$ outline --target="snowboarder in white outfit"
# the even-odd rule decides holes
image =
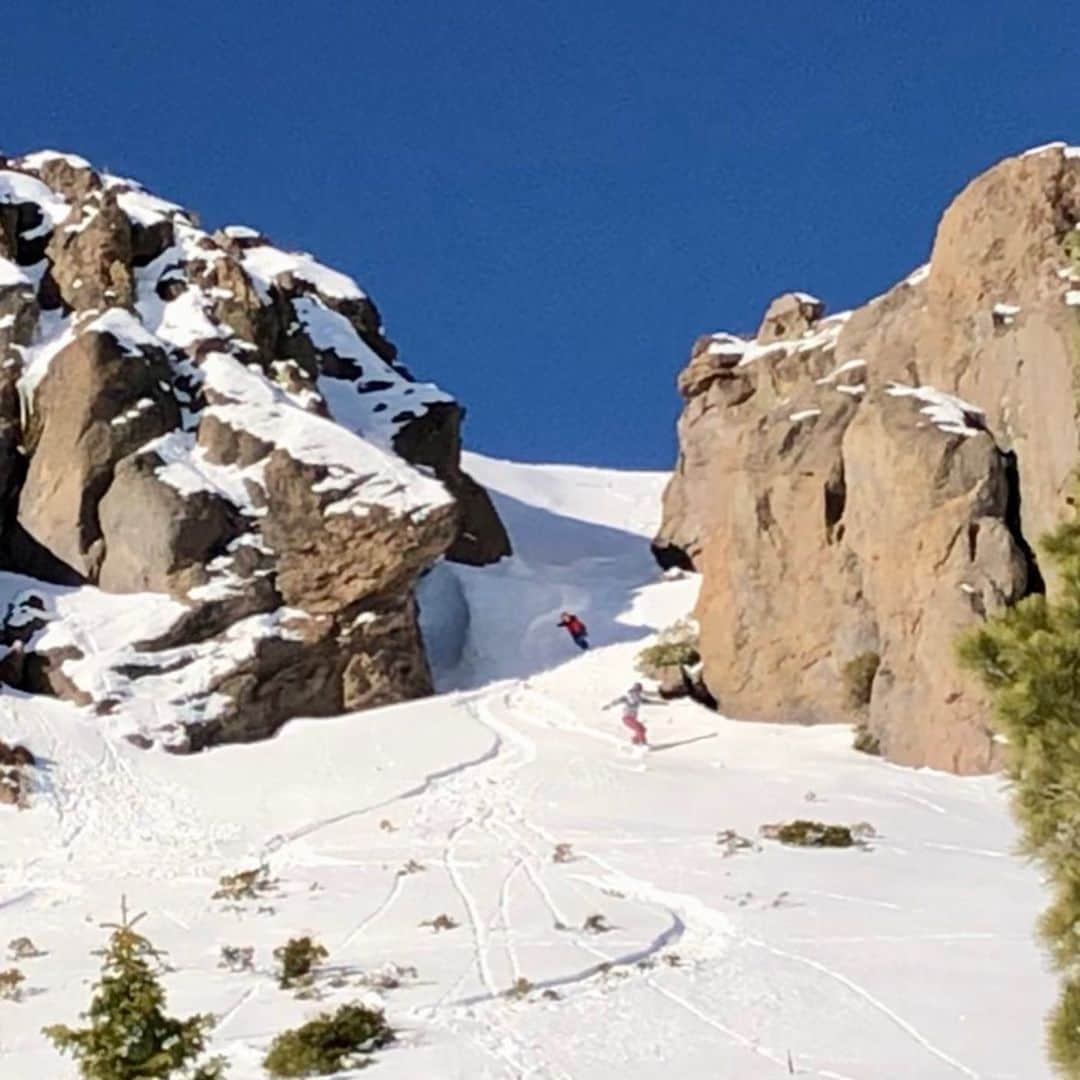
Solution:
[[[646,727],[639,719],[639,709],[642,704],[667,704],[662,699],[646,694],[640,682],[635,682],[625,693],[602,707],[607,710],[618,704],[623,705],[622,722],[632,733],[632,743],[635,745],[648,746]]]

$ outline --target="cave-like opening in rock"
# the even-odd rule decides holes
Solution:
[[[1046,590],[1045,581],[1039,567],[1036,553],[1027,540],[1022,527],[1022,497],[1017,454],[1013,451],[1003,453],[1007,488],[1007,499],[1005,511],[1005,523],[1025,560],[1027,571],[1027,581],[1024,595],[1036,594],[1045,594]]]

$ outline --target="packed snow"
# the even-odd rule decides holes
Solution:
[[[816,385],[831,385],[842,375],[866,368],[866,360],[855,358],[847,361],[839,365],[831,372],[815,381]]]
[[[156,225],[178,214],[186,217],[186,212],[183,207],[138,188],[123,192],[117,196],[117,203],[131,221],[145,227]]]
[[[21,353],[22,371],[17,383],[23,407],[29,409],[37,386],[47,373],[52,360],[70,344],[74,341],[76,336],[75,319],[64,315],[62,308],[42,312],[38,319],[31,344],[25,347],[15,344],[10,346]]]
[[[33,341],[28,347],[11,346],[22,353],[23,370],[18,382],[19,391],[28,408],[31,404],[35,390],[47,373],[53,360],[80,335],[93,333],[110,335],[129,358],[145,357],[146,350],[164,350],[165,344],[147,329],[133,314],[124,309],[114,307],[101,312],[92,311],[66,316],[61,309],[43,311],[39,316]]]
[[[433,507],[446,504],[451,497],[441,483],[394,455],[334,422],[303,410],[257,369],[246,367],[227,353],[210,353],[203,361],[202,372],[207,392],[222,400],[208,408],[204,414],[286,451],[296,461],[327,468],[328,474],[316,490],[338,490],[341,495],[326,507],[326,513],[350,513],[361,516],[380,506],[398,514],[421,518]]]
[[[22,269],[17,264],[6,258],[0,257],[0,288],[27,287],[31,285],[30,280]]]
[[[0,202],[12,204],[35,204],[43,219],[38,226],[22,234],[25,239],[33,239],[45,235],[66,220],[71,210],[70,205],[41,180],[23,173],[7,170],[0,170]]]
[[[293,300],[293,307],[298,320],[316,349],[328,351],[359,366],[361,374],[356,381],[323,375],[318,379],[318,388],[334,419],[343,426],[386,449],[392,449],[393,439],[405,422],[426,412],[428,406],[440,402],[452,402],[452,398],[434,384],[417,382],[407,379],[366,345],[348,319],[327,307],[318,297],[304,296]]]
[[[1025,158],[1043,153],[1049,150],[1060,149],[1066,158],[1080,157],[1080,146],[1076,146],[1070,145],[1063,141],[1054,141],[1038,146],[1029,149],[1023,152],[1020,156]]]
[[[811,329],[798,338],[762,343],[755,341],[748,341],[738,366],[747,366],[765,357],[780,354],[789,355],[793,352],[798,354],[820,349],[826,351],[834,349],[841,330],[852,313],[845,311],[825,318],[814,324]]]
[[[19,166],[33,171],[38,171],[47,164],[57,160],[62,161],[72,168],[82,170],[92,168],[91,164],[84,158],[75,154],[46,149],[23,156],[18,159]]]
[[[287,252],[268,245],[244,248],[241,254],[243,266],[265,299],[268,295],[269,286],[281,275],[290,274],[312,285],[325,295],[337,299],[362,299],[366,296],[349,276],[317,262],[310,254],[303,252]]]
[[[931,267],[930,263],[928,262],[918,267],[908,275],[903,283],[913,287],[921,284],[929,278]]]
[[[258,517],[265,513],[264,509],[255,505],[251,492],[252,485],[262,489],[265,462],[258,462],[250,466],[224,465],[209,460],[205,449],[196,445],[195,437],[191,432],[174,431],[147,444],[143,451],[155,453],[164,463],[154,471],[156,476],[182,495],[189,496],[198,492],[206,492],[222,497],[250,517]]]
[[[1010,853],[1015,838],[999,777],[963,778],[894,766],[851,750],[851,730],[737,723],[685,702],[643,709],[654,751],[631,753],[617,714],[601,708],[635,679],[634,656],[657,630],[692,610],[699,579],[660,576],[647,552],[666,475],[512,464],[469,455],[465,466],[493,492],[518,554],[492,568],[437,566],[420,594],[442,694],[424,701],[333,719],[293,721],[274,740],[183,757],[134,749],[89,710],[5,690],[0,701],[0,739],[24,741],[44,763],[28,810],[0,809],[0,943],[28,935],[45,955],[19,962],[28,987],[21,1002],[0,1001],[0,1074],[72,1080],[76,1071],[40,1035],[42,1024],[74,1021],[87,1003],[105,931],[124,897],[155,944],[168,951],[170,1010],[217,1014],[213,1043],[239,1080],[264,1076],[259,1063],[274,1033],[351,999],[382,1003],[400,1037],[377,1055],[371,1077],[605,1080],[668,1077],[780,1080],[789,1075],[846,1080],[1041,1080],[1041,1020],[1055,988],[1031,935],[1043,894],[1036,873]],[[87,657],[111,652],[138,630],[150,636],[173,616],[156,600],[59,589],[46,633],[73,634]],[[790,850],[758,836],[760,825],[800,816],[875,829],[863,850]],[[271,952],[288,938],[311,932],[331,953],[311,1001],[277,988]],[[278,882],[265,898],[233,904],[212,897],[221,876],[260,865]],[[594,648],[580,654],[555,624],[565,608],[588,622]],[[219,963],[223,946],[254,949],[254,971],[230,970]],[[436,933],[431,924],[444,914],[453,926]]]
[[[984,431],[983,412],[979,407],[930,386],[906,386],[892,382],[886,389],[887,394],[894,397],[912,397],[922,404],[921,413],[943,432],[969,437]]]
[[[721,333],[713,336],[706,349],[707,353],[711,355],[733,355],[742,356],[749,346],[749,342],[729,334]]]

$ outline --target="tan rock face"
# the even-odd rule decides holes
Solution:
[[[132,715],[134,741],[181,749],[266,736],[295,714],[320,715],[379,705],[430,692],[431,684],[412,593],[416,580],[442,555],[482,564],[509,553],[509,542],[487,494],[460,469],[462,407],[436,386],[418,381],[399,363],[376,306],[351,279],[303,253],[282,251],[251,228],[202,231],[194,214],[73,157],[47,152],[7,161],[0,215],[0,568],[38,581],[6,578],[0,641],[11,646],[0,663],[0,679],[31,692],[56,694],[94,708],[102,716]],[[60,610],[59,597],[85,597],[87,585],[112,593],[157,594],[114,607],[92,594],[126,626],[129,639],[97,641],[91,628]]]
[[[780,296],[771,303],[758,330],[757,341],[767,344],[776,341],[795,340],[805,335],[824,314],[824,304],[818,299],[803,293],[788,293]]]
[[[226,500],[207,491],[195,491],[186,497],[158,477],[157,471],[163,464],[156,454],[127,456],[120,464],[104,497],[98,503],[98,515],[105,552],[98,578],[99,587],[112,592],[176,592],[183,595],[196,581],[179,577],[188,568],[202,568],[226,551],[228,543],[245,531],[242,515]]]
[[[32,452],[19,500],[18,522],[30,539],[85,580],[96,580],[104,553],[97,506],[112,482],[115,467],[128,454],[179,424],[179,412],[174,398],[161,389],[170,373],[163,354],[150,352],[132,357],[109,332],[88,330],[58,354],[35,393],[35,412],[25,434]],[[41,573],[44,563],[26,567]]]
[[[54,231],[47,251],[53,270],[53,278],[66,305],[77,311],[104,310],[110,307],[131,307],[133,291],[133,252],[131,223],[118,205],[112,193],[95,188],[75,204],[71,215],[79,214],[79,228]]]
[[[457,507],[449,502],[416,520],[404,518],[378,505],[360,517],[347,513],[327,512],[335,496],[334,490],[318,491],[326,471],[299,463],[281,451],[273,452],[266,467],[267,516],[262,533],[277,555],[277,586],[286,604],[317,614],[344,613],[370,597],[399,594],[452,543],[457,530]]]
[[[455,402],[433,405],[424,416],[406,424],[394,440],[395,449],[407,460],[418,465],[429,467],[453,495],[461,508],[460,521],[455,539],[447,553],[447,558],[469,565],[486,565],[512,553],[509,537],[486,490],[460,468],[462,410]]]
[[[996,166],[961,193],[942,218],[929,265],[855,312],[829,318],[793,293],[772,303],[755,341],[719,334],[699,339],[678,384],[686,403],[679,422],[680,458],[664,499],[664,520],[654,548],[663,565],[695,565],[705,575],[698,613],[707,684],[726,712],[751,719],[799,722],[861,721],[879,738],[885,755],[898,762],[976,773],[998,764],[984,696],[952,660],[957,632],[1044,584],[1030,546],[1061,517],[1078,447],[1076,373],[1080,355],[1080,256],[1080,159],[1055,146]],[[848,663],[870,653],[878,663],[865,707],[853,707],[846,680]]]

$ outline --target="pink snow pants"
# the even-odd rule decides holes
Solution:
[[[623,715],[622,720],[623,724],[633,732],[632,742],[636,745],[644,745],[647,741],[647,735],[646,728],[637,717],[628,713]]]

